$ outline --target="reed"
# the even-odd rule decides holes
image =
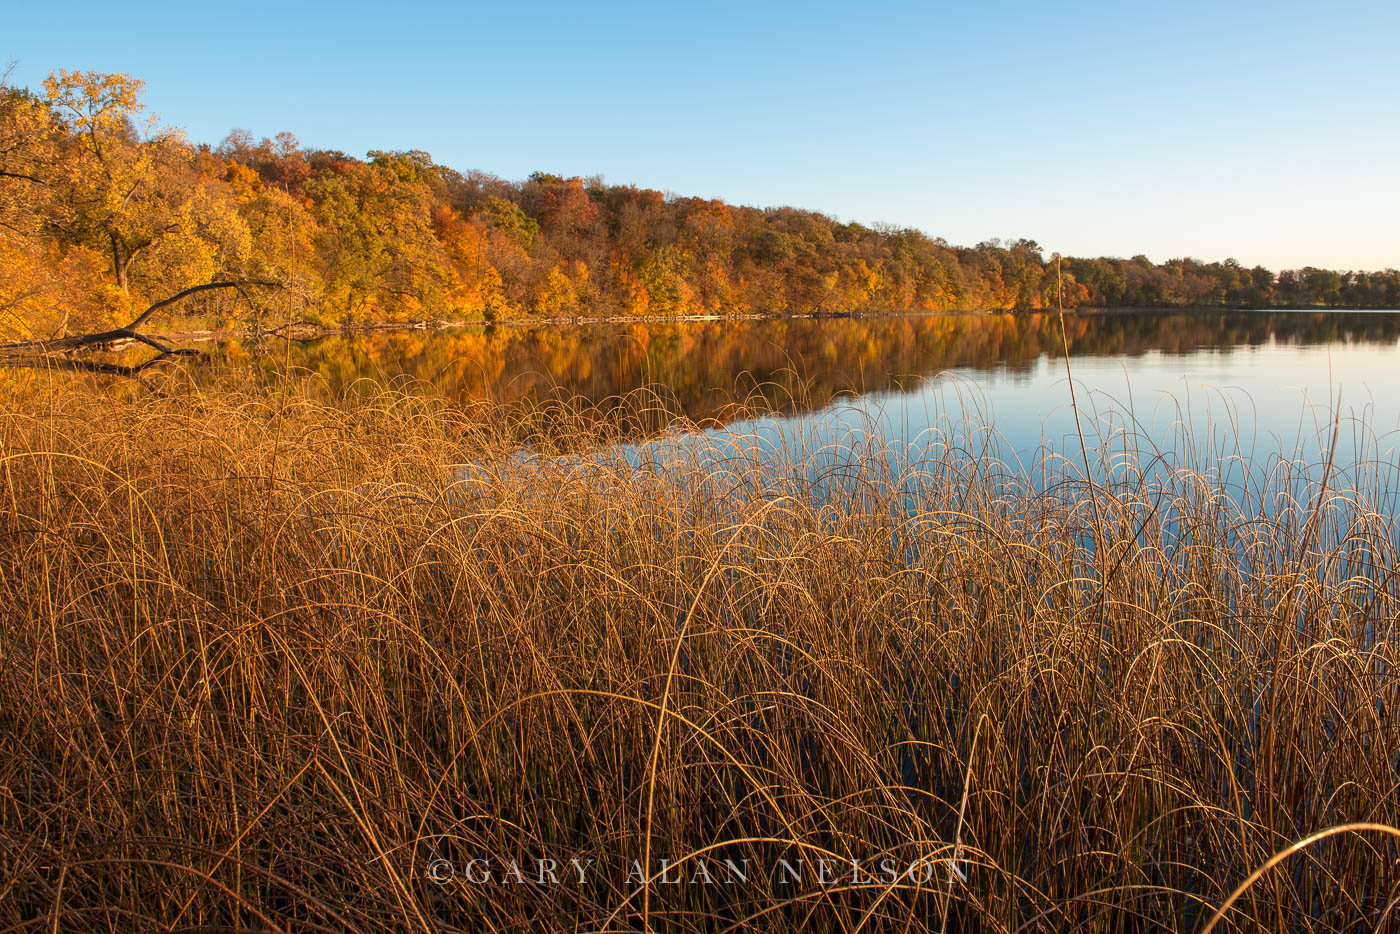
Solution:
[[[0,391],[0,928],[6,931],[703,931],[757,928],[830,931],[1035,930],[1369,930],[1400,926],[1400,656],[1394,480],[1383,463],[1337,465],[1326,478],[1285,458],[1252,464],[1255,481],[1223,491],[1212,463],[1163,467],[1139,439],[1099,447],[1104,474],[1088,487],[1081,466],[1053,456],[1019,471],[971,426],[956,426],[906,450],[872,435],[826,449],[802,436],[757,444],[674,441],[684,424],[643,394],[609,405],[454,405],[411,387],[362,387],[332,399],[309,383],[192,385],[175,376],[129,398],[62,380]]]

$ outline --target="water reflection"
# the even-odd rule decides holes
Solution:
[[[1064,368],[1059,320],[1054,314],[956,315],[499,327],[438,332],[376,333],[286,345],[223,345],[224,359],[273,370],[295,367],[315,373],[334,391],[352,391],[360,378],[423,380],[448,397],[513,402],[573,395],[600,404],[645,384],[659,388],[692,419],[732,420],[735,401],[757,392],[769,408],[800,420],[782,431],[869,429],[902,443],[917,445],[925,431],[942,419],[994,425],[1012,459],[1044,451],[1069,452],[1078,444]],[[1193,446],[1207,455],[1232,450],[1251,456],[1274,453],[1315,459],[1326,449],[1334,421],[1331,401],[1341,394],[1345,432],[1338,449],[1341,458],[1393,459],[1400,407],[1400,374],[1395,367],[1400,315],[1386,313],[1189,311],[1097,313],[1065,316],[1084,430],[1097,450],[1128,432],[1164,450]]]
[[[838,393],[888,390],[951,368],[995,373],[999,379],[1036,379],[1045,362],[1061,355],[1061,334],[1056,316],[1036,313],[647,323],[576,326],[507,326],[435,332],[381,333],[325,338],[302,344],[253,347],[230,343],[221,348],[226,361],[251,360],[268,368],[298,367],[320,375],[337,392],[366,376],[381,381],[404,377],[427,381],[449,397],[515,401],[563,394],[599,403],[645,384],[663,387],[691,418],[722,418],[735,395],[755,387],[781,412],[822,406]],[[1372,313],[1246,312],[1195,311],[1191,312],[1124,312],[1065,316],[1074,357],[1153,358],[1271,346],[1363,345],[1393,349],[1400,338],[1400,315]]]

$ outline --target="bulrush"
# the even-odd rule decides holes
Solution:
[[[1092,487],[1062,458],[1013,472],[987,447],[936,434],[914,449],[870,439],[838,450],[727,438],[677,445],[679,423],[641,394],[602,407],[455,405],[422,392],[366,388],[334,398],[309,383],[191,385],[176,373],[126,396],[58,378],[0,391],[0,924],[5,930],[558,931],[797,929],[836,931],[1201,929],[1256,870],[1264,869],[1215,921],[1217,930],[1364,930],[1399,925],[1400,681],[1394,467],[1378,464],[1308,470],[1282,461],[1227,496],[1204,464],[1192,473],[1118,451]]]

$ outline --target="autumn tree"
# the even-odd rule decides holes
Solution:
[[[432,218],[433,230],[451,264],[454,275],[449,298],[453,309],[463,315],[494,319],[515,310],[506,295],[501,274],[488,256],[490,231],[480,219],[465,220],[454,210],[446,206],[434,208]]]
[[[374,313],[392,321],[439,315],[452,288],[447,258],[432,229],[430,192],[414,178],[414,167],[406,160],[388,158],[373,164],[345,162],[313,179],[306,186],[318,224],[317,251],[326,302],[341,323],[358,323]]]
[[[48,222],[66,247],[106,256],[111,283],[117,292],[111,303],[114,313],[133,302],[136,293],[154,298],[221,275],[240,275],[251,243],[248,229],[218,184],[200,173],[194,165],[193,153],[178,131],[163,127],[145,114],[140,98],[143,83],[126,75],[59,71],[44,82],[49,109],[64,133],[49,181],[52,192]]]
[[[0,77],[0,335],[11,337],[32,337],[36,326],[57,302],[53,270],[48,268],[42,239],[43,213],[50,192],[46,181],[54,157],[55,129],[46,105],[25,90],[9,87],[8,74]]]

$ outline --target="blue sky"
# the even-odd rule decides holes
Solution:
[[[1234,257],[1248,264],[1375,268],[1400,266],[1400,2],[1274,3],[866,3],[483,4],[422,1],[410,4],[316,3],[11,3],[0,38],[0,61],[16,60],[15,83],[37,86],[53,68],[128,72],[146,80],[148,105],[195,140],[216,143],[234,126],[264,137],[288,129],[306,144],[362,155],[368,149],[422,149],[457,169],[479,168],[514,180],[540,169],[762,206],[791,204],[850,220],[914,226],[958,244],[1024,236],[1065,254]]]

